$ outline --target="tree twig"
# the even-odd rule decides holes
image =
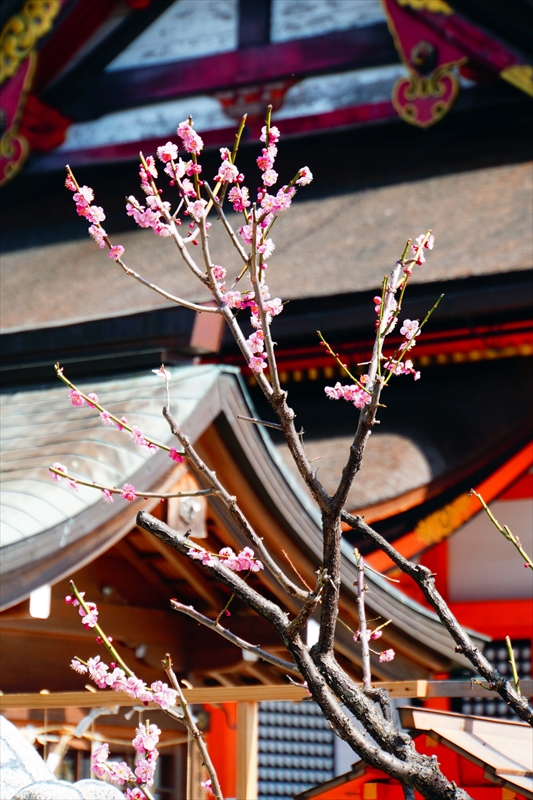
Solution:
[[[186,606],[175,599],[171,599],[170,604],[173,609],[186,615],[218,634],[238,647],[248,651],[257,655],[260,659],[288,672],[299,673],[294,663],[282,659],[266,651],[259,646],[251,644],[222,626],[218,623],[214,622],[197,611],[191,606]]]
[[[201,732],[198,727],[191,713],[183,692],[174,672],[171,656],[167,653],[162,663],[170,683],[177,693],[184,718],[184,724],[191,735],[201,755],[203,764],[206,768],[210,779],[213,793],[215,800],[224,800],[216,771],[210,757]]]

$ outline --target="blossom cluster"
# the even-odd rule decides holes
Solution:
[[[145,682],[133,675],[127,676],[124,670],[120,668],[113,662],[108,666],[98,655],[93,658],[89,658],[86,663],[77,658],[73,658],[70,665],[72,669],[80,674],[87,674],[101,690],[109,687],[115,691],[122,691],[139,700],[146,706],[151,702],[159,705],[164,711],[175,705],[177,692],[161,681],[155,681],[149,687]]]
[[[427,237],[423,234],[415,239],[416,244],[410,245],[413,251],[416,264],[420,266],[425,262],[424,249],[432,250],[434,246],[434,236],[431,234]],[[412,272],[412,266],[408,264],[404,268],[405,274],[410,275]]]
[[[89,234],[100,248],[104,248],[107,242],[110,248],[109,256],[115,260],[119,260],[124,252],[124,248],[120,245],[111,246],[107,238],[108,234],[101,224],[106,218],[103,208],[95,205],[91,205],[94,200],[94,190],[90,187],[85,185],[78,187],[69,170],[65,183],[66,188],[73,192],[73,197],[78,215],[85,218],[91,223],[88,229]]]
[[[387,650],[383,651],[379,654],[379,658],[378,659],[380,663],[387,662],[391,662],[395,657],[395,652],[392,648]]]
[[[382,636],[382,630],[378,629],[374,630],[366,629],[366,637],[368,641],[372,640],[376,640]],[[361,641],[361,634],[360,630],[357,630],[353,637],[354,642],[358,642]]]
[[[369,377],[363,374],[361,381],[362,386],[355,384],[342,386],[338,381],[334,387],[325,387],[324,391],[329,399],[343,399],[352,403],[357,409],[362,409],[371,402],[372,396],[368,391],[363,388]]]
[[[154,156],[142,157],[139,172],[145,200],[141,203],[132,195],[127,198],[126,211],[141,228],[152,228],[158,236],[178,235],[174,226],[183,224],[178,215],[184,204],[184,213],[194,220],[188,225],[191,230],[207,216],[208,202],[200,196],[202,181],[198,178],[203,168],[196,161],[203,148],[203,141],[193,128],[190,120],[179,123],[177,129],[183,148],[192,158],[185,160],[178,156],[178,145],[170,141],[157,148],[157,156],[170,180],[171,186],[177,184],[182,201],[174,214],[169,204],[161,198],[162,190],[156,187],[158,172]],[[275,192],[268,190],[278,182],[278,174],[274,168],[280,134],[279,128],[269,124],[262,128],[260,139],[264,146],[257,162],[262,178],[262,185],[257,191],[257,216],[251,221],[246,209],[251,205],[249,189],[243,185],[244,177],[235,164],[235,153],[224,147],[220,149],[221,163],[213,180],[221,186],[229,187],[228,198],[236,212],[244,213],[245,223],[237,230],[245,245],[251,245],[255,230],[255,250],[259,257],[259,267],[262,273],[268,266],[267,261],[274,251],[275,244],[268,234],[278,214],[288,209],[299,186],[309,185],[314,177],[307,166],[301,168],[291,182]],[[263,323],[270,324],[272,318],[282,311],[282,301],[278,298],[270,299],[266,285],[261,288],[264,310],[264,318],[251,290],[243,295],[234,290],[227,291],[224,282],[226,272],[223,267],[214,265],[211,271],[223,304],[231,308],[251,308],[251,325],[256,329],[247,341],[249,352],[248,366],[253,372],[262,373],[268,364],[265,351]],[[101,247],[109,244],[111,257],[119,262],[125,250],[121,245],[111,246],[100,223],[106,218],[102,208],[91,205],[95,194],[90,187],[78,187],[69,169],[66,185],[75,192],[77,212],[94,222],[89,232]],[[143,447],[151,446],[140,433],[134,432],[132,438]],[[103,424],[111,426],[116,423],[106,411],[100,413]],[[78,394],[71,397],[73,403],[83,406],[83,398]],[[192,232],[190,238],[180,241],[198,243]],[[206,230],[211,224],[204,222]],[[104,497],[110,501],[110,493]]]
[[[161,731],[156,725],[148,722],[137,727],[135,737],[132,741],[132,745],[138,755],[134,772],[126,762],[109,762],[109,745],[104,743],[95,749],[91,756],[91,768],[96,776],[122,786],[127,782],[139,784],[149,787],[153,784],[157,759],[159,754],[156,747]],[[128,800],[140,800],[146,796],[140,788],[136,787],[132,790],[128,789],[125,796]]]
[[[127,418],[123,416],[119,420],[99,405],[99,399],[97,394],[93,392],[85,396],[77,388],[70,388],[69,395],[71,403],[74,407],[82,407],[86,404],[92,408],[100,409],[99,418],[103,425],[116,428],[120,431],[126,430],[129,434],[130,439],[144,450],[153,451],[157,449],[158,445],[145,437],[141,429],[135,425],[129,427]],[[119,490],[101,489],[105,502],[114,503],[113,494],[118,492],[126,501],[133,502],[138,495],[132,484],[127,483]],[[67,475],[67,467],[56,461],[51,467],[64,474],[69,484],[74,490],[78,492],[78,481]],[[177,464],[184,462],[184,455],[171,446],[168,450],[168,457]],[[159,369],[152,370],[157,376],[163,379],[168,383],[171,378],[171,374],[162,364]],[[50,471],[52,478],[57,482],[62,481],[62,476]]]
[[[265,338],[259,305],[256,301],[254,290],[244,293],[233,291],[227,292],[222,297],[224,304],[233,309],[250,308],[250,322],[255,331],[247,338],[247,344],[251,354],[248,363],[249,368],[256,373],[261,373],[267,366],[267,357],[264,351],[265,345]],[[280,298],[270,298],[269,287],[263,282],[260,286],[261,299],[266,325],[270,324],[273,317],[281,313],[284,307]]]
[[[85,602],[86,609],[84,608],[78,599],[68,595],[65,599],[66,603],[78,608],[78,612],[82,618],[82,622],[87,629],[95,626],[98,621],[98,610],[96,604],[91,602]],[[84,598],[84,591],[79,595]]]
[[[411,359],[407,359],[404,363],[401,360],[389,359],[384,362],[384,365],[387,370],[395,375],[399,375],[406,374],[404,375],[412,374],[415,381],[420,379],[420,371],[415,370]]]
[[[214,566],[218,560],[222,561],[226,567],[235,572],[244,571],[258,572],[264,568],[262,562],[256,558],[252,549],[246,546],[239,554],[235,554],[231,547],[222,548],[218,555],[209,552],[197,547],[191,547],[188,552],[188,556],[195,560],[200,560],[204,566]]]

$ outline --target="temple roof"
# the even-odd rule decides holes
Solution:
[[[142,492],[176,484],[176,468],[161,451],[153,455],[135,453],[128,437],[89,418],[90,410],[70,407],[67,391],[46,388],[3,395],[8,411],[3,418],[12,447],[4,448],[5,470],[8,474],[14,466],[13,486],[5,486],[6,539],[2,552],[2,604],[6,608],[25,599],[33,589],[45,583],[55,583],[107,551],[131,530],[134,512],[142,507],[154,508],[154,501],[139,500],[127,505],[120,498],[112,505],[105,505],[99,493],[75,492],[53,482],[46,469],[57,457],[77,476],[106,478],[111,485],[127,480],[142,482]],[[200,453],[220,475],[222,469],[228,490],[238,496],[241,507],[282,564],[284,549],[308,581],[321,560],[322,537],[317,510],[284,467],[263,430],[238,419],[238,415],[252,416],[247,395],[233,370],[211,366],[174,369],[171,384],[179,422],[196,443]],[[374,665],[377,675],[402,679],[423,672],[423,663],[435,671],[462,660],[434,615],[407,597],[379,575],[367,575],[370,591],[368,602],[369,614],[393,620],[384,637],[399,653],[394,662]],[[170,438],[159,421],[162,387],[152,375],[93,382],[90,387],[115,410],[127,410],[130,423],[141,421],[168,443]],[[353,545],[344,542],[342,559],[343,613],[348,618],[355,613]],[[244,546],[247,541],[227,510],[215,499],[208,498],[213,517],[231,535],[233,546]],[[35,450],[31,469],[17,474],[25,456],[16,449],[19,436],[29,437],[38,424],[46,427],[34,435]],[[338,632],[338,646],[343,657],[353,658],[353,641],[343,627]],[[279,590],[267,573],[261,575],[266,591],[279,596]],[[208,602],[213,590],[200,584],[202,603]],[[198,567],[187,565],[193,587]]]
[[[406,238],[431,228],[435,231],[436,245],[427,264],[413,274],[413,283],[447,281],[472,276],[531,269],[533,245],[531,223],[532,170],[530,162],[474,170],[348,192],[307,200],[302,191],[288,214],[279,218],[272,234],[277,248],[269,262],[268,281],[272,291],[283,299],[306,299],[376,289],[401,253]],[[35,328],[132,313],[143,309],[168,307],[168,301],[129,278],[96,247],[91,238],[23,248],[24,233],[17,247],[2,255],[2,331]],[[155,283],[190,300],[209,300],[209,295],[187,269],[172,241],[155,239],[151,231],[129,229],[111,236],[126,248],[125,262]],[[231,243],[216,220],[210,233],[213,257],[231,273],[241,270]],[[74,222],[79,235],[85,235],[84,220],[76,219],[66,191],[60,224]],[[124,194],[116,184],[113,188],[115,197]]]

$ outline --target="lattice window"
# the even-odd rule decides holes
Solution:
[[[318,783],[328,780],[333,777],[334,763],[334,735],[317,705],[309,700],[300,703],[280,702],[264,702],[260,704],[259,719],[259,800],[280,800],[294,795]]]

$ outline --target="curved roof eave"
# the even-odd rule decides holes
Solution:
[[[196,442],[212,424],[225,428],[224,441],[239,464],[258,504],[268,512],[308,564],[316,566],[321,561],[322,541],[319,512],[281,461],[265,429],[239,420],[238,415],[253,416],[254,412],[245,385],[234,368],[206,366],[175,369],[173,377],[180,378],[182,395],[194,390],[194,403],[178,421],[183,430]],[[68,520],[2,548],[2,607],[9,607],[26,598],[32,590],[47,582],[54,583],[95,558],[123,537],[131,529],[134,510],[153,507],[154,503],[138,499],[133,507],[107,506],[98,500]],[[367,600],[369,613],[393,620],[388,633],[404,652],[391,664],[378,665],[382,679],[402,679],[412,673],[414,664],[421,675],[453,662],[464,663],[454,651],[453,642],[435,615],[391,586],[387,581],[370,573],[365,577],[370,590]],[[165,454],[161,451],[147,457],[142,466],[127,476],[127,480],[143,486],[147,490],[176,481],[176,467],[171,467]],[[341,574],[343,603],[355,603],[353,588],[356,572],[350,545],[343,541]],[[220,505],[216,510],[237,541],[243,540],[243,534]],[[351,636],[341,630],[338,638],[340,650],[353,654]],[[128,378],[124,383],[129,384],[137,379]],[[170,384],[176,393],[177,381]],[[121,388],[132,390],[135,386],[127,385]],[[477,644],[481,644],[482,637],[477,636]],[[155,402],[160,409],[160,396]]]

